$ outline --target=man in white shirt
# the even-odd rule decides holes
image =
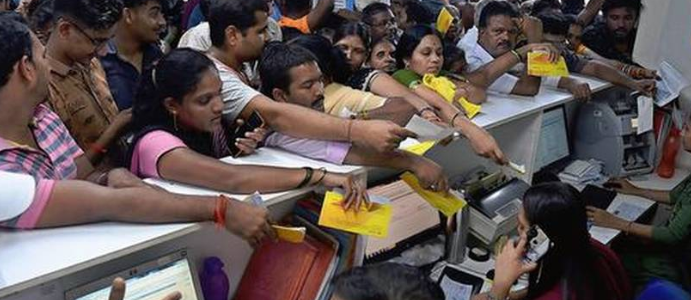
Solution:
[[[205,21],[189,29],[182,35],[178,44],[180,48],[185,47],[204,52],[208,51],[212,45],[210,35],[210,27],[208,22],[209,21]],[[271,18],[267,19],[268,25],[267,32],[269,41],[282,41],[283,39],[280,27],[274,19]],[[214,0],[200,0],[200,9],[205,19],[208,20],[208,13],[209,7]],[[270,17],[272,14],[271,9],[268,13]]]
[[[300,106],[273,101],[249,86],[247,76],[241,71],[243,62],[256,60],[260,57],[266,40],[266,32],[268,25],[268,8],[265,0],[217,0],[211,5],[209,18],[212,46],[208,53],[218,68],[222,84],[222,95],[225,106],[224,117],[233,124],[237,118],[248,119],[255,111],[262,115],[268,126],[277,131],[298,138],[308,138],[322,140],[347,141],[385,153],[395,150],[401,141],[415,134],[389,121],[373,120],[366,121],[341,119]]]
[[[478,37],[474,44],[470,44],[470,40],[466,39],[459,42],[466,49],[466,59],[468,66],[468,71],[473,71],[478,69],[504,54],[514,51],[518,36],[520,32],[515,20],[521,20],[521,30],[526,36],[529,43],[537,43],[542,42],[542,26],[538,19],[526,17],[522,18],[514,6],[506,1],[495,0],[487,3],[480,13],[477,25],[478,29]],[[535,96],[539,91],[541,85],[556,88],[566,89],[579,99],[589,99],[591,91],[588,85],[572,78],[564,77],[547,77],[543,78],[527,75],[524,67],[516,73],[520,73],[520,77],[508,73],[500,76],[489,86],[488,90],[506,94],[512,94],[528,96]],[[516,57],[521,57],[516,53]]]

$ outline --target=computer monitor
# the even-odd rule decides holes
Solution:
[[[540,135],[536,160],[536,166],[535,170],[539,170],[553,163],[569,156],[569,144],[567,130],[565,109],[563,105],[545,111],[543,115]]]
[[[108,300],[112,282],[117,276],[126,280],[126,291],[124,300],[159,300],[174,292],[181,292],[182,299],[195,300],[202,299],[196,280],[192,273],[193,269],[188,259],[186,250],[180,250],[174,253],[166,255],[145,263],[102,278],[82,286],[69,290],[65,294],[65,300]]]

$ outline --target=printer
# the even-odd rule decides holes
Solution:
[[[521,199],[530,186],[529,184],[517,178],[512,178],[505,175],[500,170],[492,174],[483,174],[475,180],[469,180],[461,184],[457,189],[464,197],[470,207],[469,220],[470,233],[477,237],[480,241],[488,245],[495,241],[498,237],[508,234],[516,228],[517,224],[517,216],[520,210],[522,204]]]

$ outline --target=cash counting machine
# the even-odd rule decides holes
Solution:
[[[593,158],[603,162],[603,172],[610,176],[619,177],[650,173],[654,169],[656,156],[655,150],[656,146],[655,137],[653,131],[638,133],[638,109],[637,96],[624,89],[615,88],[599,97],[582,105],[576,121],[574,140],[575,156],[579,159],[587,160]]]
[[[520,210],[522,204],[521,199],[530,186],[529,184],[517,178],[512,178],[499,171],[491,174],[481,171],[471,178],[453,187],[461,193],[469,205],[469,226],[470,232],[482,242],[488,245],[500,236],[508,234],[516,228],[517,224],[517,216]]]

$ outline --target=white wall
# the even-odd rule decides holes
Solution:
[[[648,68],[657,69],[661,61],[667,61],[681,72],[686,78],[691,80],[691,22],[689,18],[691,14],[691,0],[642,0],[644,7],[641,13],[636,44],[633,55],[635,61]],[[682,109],[686,112],[691,112],[691,88],[687,88],[681,92],[680,101]],[[691,154],[681,150],[676,162],[678,166],[691,170]]]

